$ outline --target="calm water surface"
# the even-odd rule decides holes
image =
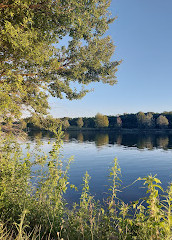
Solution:
[[[121,179],[122,181],[122,187],[129,185],[139,177],[143,177],[149,174],[156,175],[160,179],[164,188],[172,181],[172,135],[158,134],[118,134],[113,132],[109,133],[87,132],[73,132],[69,133],[65,133],[63,151],[65,158],[69,158],[70,156],[74,156],[74,161],[71,165],[69,173],[70,175],[70,182],[78,187],[78,191],[69,190],[65,197],[69,202],[78,201],[79,199],[82,187],[82,178],[87,170],[91,177],[90,184],[90,190],[95,199],[100,199],[101,201],[107,197],[110,183],[108,175],[109,176],[110,169],[113,165],[113,159],[117,157],[122,173]],[[146,189],[142,188],[142,182],[138,181],[133,185],[122,190],[118,197],[122,198],[126,203],[132,201],[144,196]],[[51,148],[51,144],[47,144],[49,140],[52,142],[54,141],[53,136],[41,132],[39,133],[36,132],[30,133],[29,140],[33,146],[35,143],[35,137],[38,137],[42,139],[44,143],[44,150],[48,152]]]

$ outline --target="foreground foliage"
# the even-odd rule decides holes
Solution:
[[[29,145],[27,153],[24,158],[19,145],[16,141],[11,140],[11,136],[1,142],[0,164],[0,239],[6,240],[13,239],[17,240],[36,239],[129,239],[152,239],[171,239],[172,221],[172,216],[171,212],[172,204],[172,185],[169,186],[166,192],[162,189],[160,180],[151,175],[137,180],[142,180],[144,185],[147,189],[146,197],[128,205],[118,198],[118,193],[121,187],[121,179],[120,181],[121,170],[116,159],[110,173],[111,186],[109,196],[102,207],[99,202],[95,201],[89,190],[89,183],[90,177],[87,171],[83,179],[83,187],[79,204],[75,203],[71,209],[68,208],[63,196],[68,187],[77,188],[69,183],[68,172],[72,157],[65,162],[60,151],[62,146],[62,131],[58,132],[56,141],[53,145],[51,151],[47,155],[42,152],[40,144],[38,140],[35,151],[29,149]],[[160,198],[159,190],[163,194]]]

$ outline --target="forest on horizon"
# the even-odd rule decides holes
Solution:
[[[143,129],[147,130],[152,129],[172,129],[172,111],[170,112],[157,113],[149,112],[145,113],[141,112],[135,113],[125,113],[121,115],[111,116],[107,116],[99,113],[92,117],[81,117],[71,118],[67,117],[61,118],[54,118],[49,115],[45,118],[38,118],[33,116],[26,118],[21,121],[22,128],[28,128],[31,130],[42,130],[47,129],[51,130],[52,125],[58,128],[59,124],[62,124],[64,130],[90,129],[110,129],[108,130],[115,129]]]

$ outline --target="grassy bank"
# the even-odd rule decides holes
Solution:
[[[153,176],[149,176],[135,181],[142,181],[145,188],[145,198],[129,204],[124,203],[118,196],[118,192],[123,188],[120,178],[121,174],[121,170],[116,159],[110,173],[111,186],[109,190],[109,195],[103,205],[95,201],[89,190],[89,183],[90,177],[87,171],[83,179],[83,187],[79,204],[74,204],[70,211],[63,195],[68,188],[72,188],[76,191],[76,187],[70,183],[68,173],[72,158],[65,160],[61,152],[62,144],[62,133],[60,130],[56,137],[56,141],[53,145],[51,150],[48,155],[43,152],[41,143],[37,139],[35,150],[31,149],[27,145],[27,154],[23,156],[20,145],[10,136],[4,139],[1,144],[0,165],[0,239],[6,240],[13,239],[17,240],[36,239],[69,239],[73,240],[82,239],[88,240],[99,239],[143,239],[148,240],[167,239],[171,239],[172,221],[172,216],[171,212],[172,204],[172,187],[171,183],[166,191],[162,189],[160,180]]]

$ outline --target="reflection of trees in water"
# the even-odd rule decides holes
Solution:
[[[152,150],[154,146],[153,141],[153,137],[151,136],[147,136],[145,140],[145,148],[150,149],[148,150]]]
[[[154,145],[153,138],[152,136],[139,136],[137,144],[137,146],[139,149],[143,149],[146,148],[150,150],[153,149]]]
[[[157,134],[159,135],[153,134],[124,134],[111,132],[105,133],[106,132],[85,131],[82,132],[78,131],[74,131],[70,132],[64,132],[64,136],[63,140],[66,141],[74,140],[75,139],[80,142],[95,142],[96,146],[102,146],[108,144],[110,144],[115,145],[113,144],[121,145],[129,147],[136,147],[139,149],[147,149],[152,150],[152,149],[157,147],[165,149],[171,149],[172,147],[172,135],[168,135],[162,134],[164,135]],[[36,140],[40,140],[45,137],[48,138],[55,137],[52,133],[44,131],[34,131],[29,133],[30,136]]]
[[[33,134],[35,139],[39,139],[40,140],[43,136],[42,132],[39,132],[35,131],[34,134]]]
[[[84,137],[82,133],[80,131],[77,136],[77,140],[80,142],[83,142],[84,141]]]
[[[54,138],[54,133],[47,131],[31,131],[30,133],[29,131],[29,136],[35,139],[39,139],[40,140],[45,137],[46,138],[51,139],[49,138]]]
[[[122,144],[122,139],[123,139],[122,135],[117,135],[116,142],[119,146],[120,145]]]
[[[98,133],[100,134],[96,134],[95,138],[95,142],[96,146],[102,146],[108,144],[109,144],[109,138],[108,134],[104,133]]]
[[[166,149],[170,147],[170,140],[168,135],[166,136],[161,136],[153,134],[121,134],[112,132],[107,133],[103,132],[89,132],[85,131],[87,132],[74,132],[68,136],[69,140],[74,138],[80,142],[88,141],[91,142],[95,141],[96,146],[102,146],[108,144],[116,144],[125,146],[130,147],[136,147],[136,145],[138,149],[145,149],[151,150],[155,147],[160,147],[164,149]]]
[[[145,147],[145,140],[143,138],[139,138],[137,144],[137,148],[142,149],[146,148]]]
[[[65,141],[69,141],[70,137],[69,139],[69,133],[68,132],[64,132],[64,135],[63,140]]]
[[[134,134],[126,134],[122,135],[123,137],[122,136],[122,141],[121,145],[129,147],[133,147],[137,146],[138,140],[138,135]]]
[[[167,136],[160,136],[156,139],[157,145],[157,146],[164,149],[168,149],[169,139],[169,137]]]

